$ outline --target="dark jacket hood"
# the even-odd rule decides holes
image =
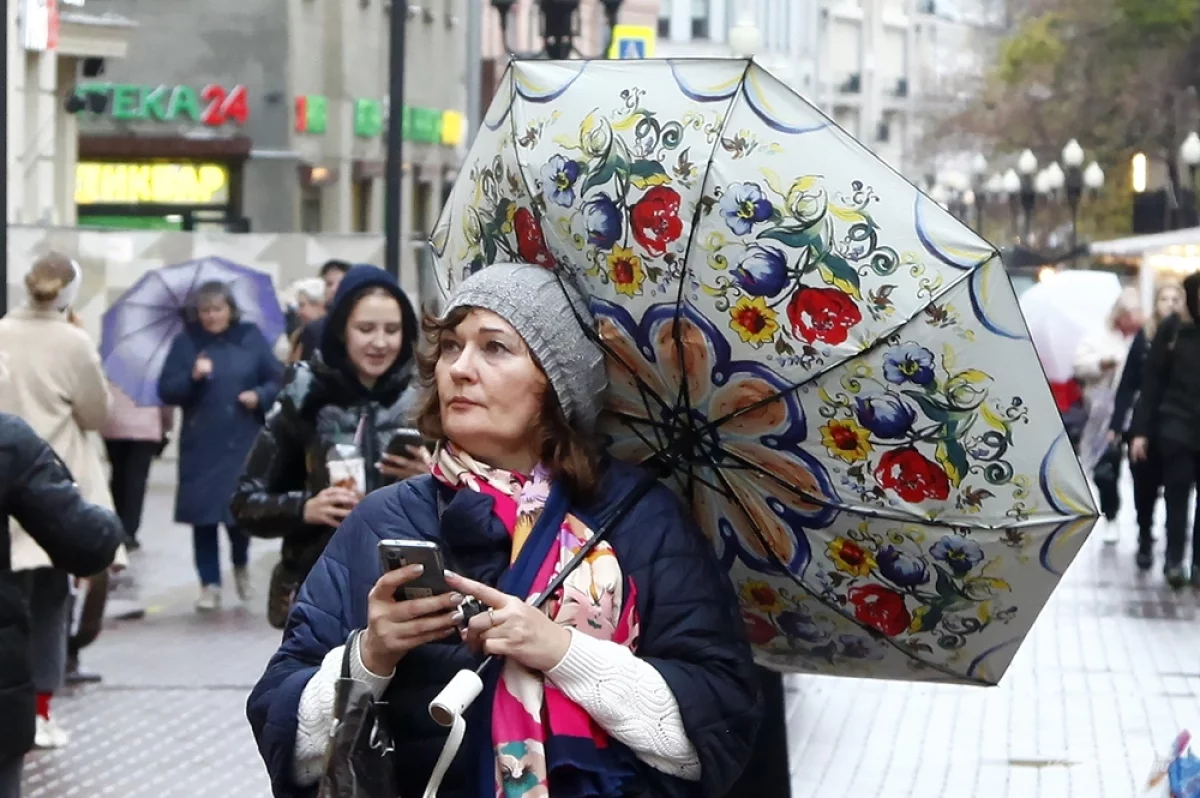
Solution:
[[[344,276],[325,317],[320,340],[319,357],[314,358],[315,371],[328,370],[337,372],[352,384],[359,384],[356,372],[348,357],[344,341],[345,325],[355,304],[364,292],[373,288],[382,288],[399,301],[402,313],[402,341],[400,351],[394,364],[377,382],[377,388],[401,389],[410,381],[413,369],[413,354],[419,331],[417,314],[413,305],[394,277],[387,272],[371,265],[360,264],[352,267]]]
[[[1185,297],[1186,317],[1183,313],[1184,321],[1197,322],[1200,318],[1200,272],[1195,272],[1185,277],[1182,284]]]

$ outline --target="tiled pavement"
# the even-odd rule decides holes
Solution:
[[[1123,541],[1115,550],[1089,541],[999,688],[963,688],[810,677],[788,680],[793,798],[887,797],[911,798],[1125,798],[1142,794],[1152,762],[1182,727],[1200,731],[1200,641],[1195,620],[1200,600],[1189,591],[1177,596],[1164,589],[1157,571],[1141,580],[1132,567],[1133,530],[1125,520]],[[263,618],[261,595],[274,546],[256,542],[260,597],[243,608],[235,602],[218,617],[198,617],[191,609],[194,590],[187,530],[170,524],[170,479],[164,471],[152,486],[144,535],[146,547],[135,559],[149,612],[145,621],[114,623],[86,654],[85,667],[103,672],[105,683],[56,698],[56,713],[74,735],[69,748],[29,755],[25,795],[40,798],[231,796],[257,798],[270,794],[242,712],[245,695],[279,639]]]

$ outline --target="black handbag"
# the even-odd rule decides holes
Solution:
[[[1116,489],[1119,479],[1119,472],[1122,450],[1120,441],[1114,441],[1108,445],[1098,461],[1093,472],[1093,479],[1098,488],[1110,487]]]
[[[395,774],[395,754],[392,737],[384,712],[387,703],[377,701],[365,685],[350,677],[350,654],[359,643],[360,631],[350,634],[345,647],[340,678],[337,684],[334,708],[334,725],[326,756],[324,772],[319,785],[318,798],[397,798],[399,790]]]

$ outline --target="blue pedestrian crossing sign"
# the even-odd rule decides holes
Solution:
[[[621,24],[613,27],[612,41],[608,55],[610,59],[634,60],[652,58],[654,54],[654,48],[656,36],[655,28],[647,26]]]

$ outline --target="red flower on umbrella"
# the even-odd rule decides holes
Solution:
[[[549,268],[554,265],[554,259],[546,245],[542,228],[540,223],[530,210],[522,207],[517,209],[513,215],[512,220],[517,239],[517,246],[518,252],[522,259],[527,262]]]
[[[906,630],[911,622],[911,617],[905,605],[903,596],[880,585],[869,584],[850,589],[847,595],[849,600],[855,606],[855,619],[888,636],[895,636]]]
[[[950,489],[950,483],[944,470],[911,447],[906,447],[889,451],[882,455],[874,473],[877,482],[886,489],[893,491],[903,500],[910,503],[919,503],[928,499],[941,501],[947,499]]]
[[[769,621],[753,613],[743,611],[742,616],[746,629],[748,639],[752,644],[761,646],[769,643],[778,636],[778,631]]]
[[[834,345],[846,342],[850,328],[862,321],[861,312],[851,297],[839,289],[805,287],[795,293],[789,302],[787,312],[795,335],[810,343],[818,341]]]
[[[630,229],[636,241],[649,254],[656,256],[664,254],[668,245],[681,237],[683,229],[683,224],[679,217],[680,197],[675,190],[662,186],[655,186],[646,192],[643,196],[630,210]]]

